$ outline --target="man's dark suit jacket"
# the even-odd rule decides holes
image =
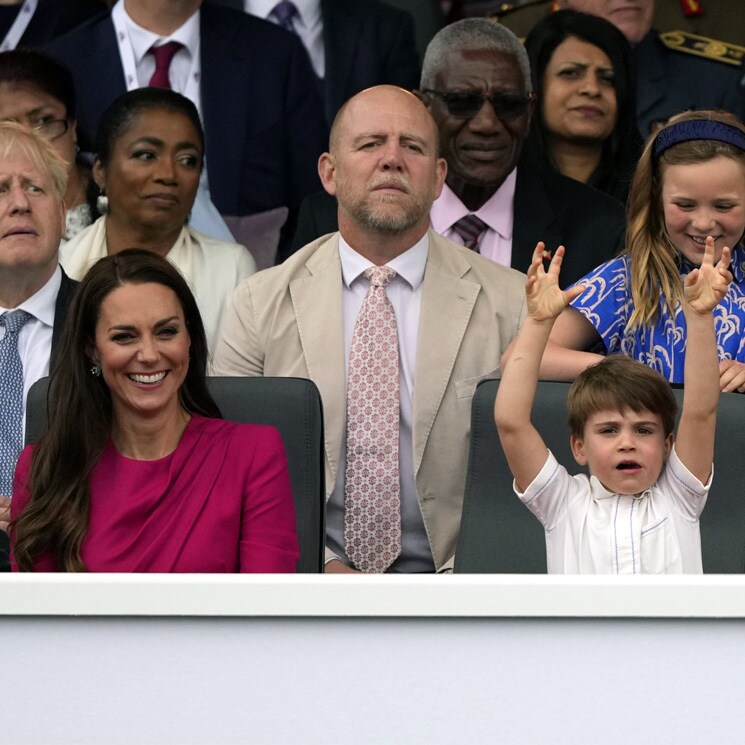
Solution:
[[[55,304],[55,311],[50,358],[50,371],[56,359],[58,344],[68,309],[78,283],[70,279],[62,269],[62,280]],[[4,531],[0,531],[0,571],[10,571],[9,554],[9,540],[7,535]]]
[[[415,42],[413,20],[409,13],[372,0],[321,0],[325,61],[324,96],[326,119],[330,123],[343,103],[361,90],[380,84],[393,84],[411,91],[419,85],[420,69]]]
[[[28,25],[17,46],[18,48],[39,47],[70,31],[92,17],[102,14],[106,10],[106,6],[102,0],[40,0],[37,9]]]
[[[392,84],[410,90],[418,86],[420,72],[414,34],[413,19],[409,13],[375,0],[320,0],[322,18],[325,65],[325,77],[323,83],[325,116],[329,126],[342,103],[361,90],[380,84]],[[217,3],[237,9],[243,9],[243,0],[211,0]]]
[[[563,287],[579,279],[600,264],[616,255],[624,247],[625,217],[623,205],[611,197],[574,180],[548,170],[540,170],[521,163],[518,168],[516,181],[511,266],[523,272],[527,272],[537,241],[543,241],[548,249],[553,251],[560,245],[566,246],[566,255],[562,264],[561,283]],[[323,234],[338,230],[336,199],[325,192],[318,192],[306,198],[301,208],[293,244],[294,251]]]
[[[201,107],[205,131],[207,166],[212,199],[222,215],[237,216],[256,213],[283,206],[296,210],[305,195],[318,189],[317,158],[326,146],[326,133],[317,86],[306,52],[299,39],[271,23],[212,3],[203,3],[200,15],[201,53]],[[126,89],[114,28],[109,13],[92,20],[46,46],[47,51],[69,66],[76,80],[78,129],[82,149],[91,150],[99,118],[107,106]]]

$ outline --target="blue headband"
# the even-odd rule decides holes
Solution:
[[[734,126],[718,121],[706,119],[695,119],[682,121],[662,129],[655,140],[653,148],[653,154],[656,159],[669,148],[683,142],[698,140],[711,140],[723,142],[745,152],[745,132]]]

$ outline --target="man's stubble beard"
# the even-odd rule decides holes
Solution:
[[[408,195],[401,195],[411,197],[410,209],[404,211],[403,206],[399,212],[394,212],[384,208],[384,204],[395,204],[399,202],[399,198],[389,194],[381,194],[376,197],[374,192],[355,198],[350,198],[343,182],[337,187],[337,200],[342,207],[351,217],[354,221],[367,230],[372,232],[396,235],[403,233],[417,225],[426,217],[428,219],[431,205],[434,200],[434,186],[428,195],[412,195],[410,190]],[[369,199],[377,199],[376,203],[371,203]]]

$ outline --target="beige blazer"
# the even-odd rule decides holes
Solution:
[[[458,534],[468,455],[471,398],[480,379],[498,376],[500,356],[515,335],[525,313],[524,275],[512,269],[500,266],[430,231],[428,258],[423,282],[413,398],[413,452],[417,495],[437,570],[451,568]],[[338,247],[338,232],[309,243],[279,266],[257,273],[238,286],[228,304],[213,362],[213,372],[218,375],[287,376],[311,378],[319,388],[324,407],[327,498],[333,490],[338,471],[345,426],[346,387],[342,308],[342,278]]]

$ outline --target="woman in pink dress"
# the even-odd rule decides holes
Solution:
[[[293,504],[284,448],[276,429],[224,421],[206,386],[207,343],[196,303],[184,279],[170,263],[150,252],[132,248],[100,260],[82,280],[70,310],[50,388],[50,429],[37,446],[24,449],[17,466],[11,512],[12,568],[29,571],[170,572],[293,572],[299,555]]]

